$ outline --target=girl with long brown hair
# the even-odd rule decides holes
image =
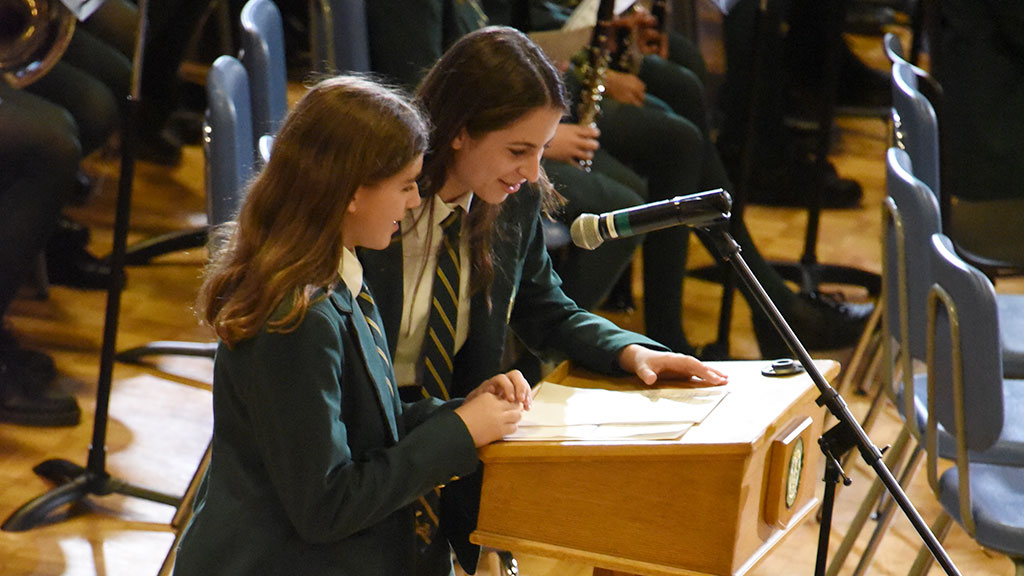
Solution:
[[[368,284],[378,293],[378,304],[393,347],[400,392],[411,397],[440,390],[455,397],[502,370],[509,329],[532,350],[552,358],[568,358],[581,367],[608,374],[634,374],[649,385],[661,377],[699,377],[711,386],[726,383],[726,376],[690,356],[674,353],[646,337],[620,329],[605,319],[581,309],[564,294],[543,244],[541,205],[550,192],[539,161],[567,107],[560,76],[541,50],[520,32],[504,27],[489,27],[471,33],[455,43],[433,67],[417,90],[417,99],[434,126],[420,181],[423,205],[412,208],[402,222],[402,234],[384,251],[362,255]],[[457,319],[449,326],[454,344],[448,355],[450,372],[423,369],[439,340],[430,325],[438,297],[431,294],[435,269],[448,257],[445,250],[438,251],[449,214],[464,212],[458,243],[459,274]],[[442,494],[441,533],[448,537],[466,571],[475,570],[478,549],[465,538],[475,525],[479,475],[448,484]]]
[[[393,92],[362,78],[340,77],[319,82],[299,101],[282,126],[267,166],[250,186],[237,220],[210,266],[197,304],[201,317],[221,338],[214,369],[214,426],[211,460],[193,516],[183,535],[174,574],[401,574],[413,574],[416,557],[413,503],[437,485],[476,470],[476,448],[514,431],[528,400],[528,386],[517,373],[495,375],[474,390],[464,402],[426,399],[407,405],[398,399],[387,343],[373,296],[364,283],[355,247],[386,248],[405,211],[420,205],[417,184],[427,143],[427,125],[415,107]]]

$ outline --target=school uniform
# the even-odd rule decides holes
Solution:
[[[332,575],[413,574],[417,556],[411,502],[454,476],[472,473],[479,463],[472,437],[451,404],[434,399],[403,405],[397,398],[391,365],[377,350],[377,344],[355,296],[362,281],[357,259],[346,251],[342,281],[332,293],[320,292],[297,328],[287,333],[264,331],[230,348],[221,343],[215,360],[213,456],[190,522],[183,536],[175,569],[175,575],[328,574]],[[273,316],[278,319],[286,312],[283,306]]]
[[[578,366],[606,374],[624,374],[618,364],[617,354],[627,345],[640,344],[659,351],[667,348],[644,336],[618,328],[610,321],[581,309],[561,292],[559,277],[553,270],[543,240],[539,192],[531,186],[524,186],[519,192],[507,198],[495,223],[492,251],[495,268],[494,280],[489,293],[476,293],[470,300],[468,331],[464,342],[453,359],[451,397],[463,396],[487,379],[503,372],[502,362],[509,328],[529,347],[551,358],[569,358]],[[403,271],[402,236],[383,251],[366,251],[361,254],[366,282],[375,296],[392,349],[398,340],[402,322],[404,275],[418,273],[419,269]],[[475,569],[479,547],[469,543],[468,535],[475,528],[479,499],[480,474],[447,484],[442,493],[441,532],[453,546],[463,567],[469,570]]]

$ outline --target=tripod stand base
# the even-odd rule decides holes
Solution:
[[[126,266],[146,265],[154,258],[159,256],[189,249],[196,249],[204,247],[207,242],[209,228],[205,226],[189,230],[174,232],[142,241],[127,247],[124,262]]]
[[[103,496],[116,493],[174,506],[178,506],[181,501],[179,497],[139,487],[114,478],[105,472],[95,472],[66,460],[53,459],[42,462],[33,469],[36,474],[58,485],[55,488],[33,499],[14,512],[2,525],[2,530],[13,532],[25,531],[46,523],[54,511],[65,506],[84,500],[89,495]]]
[[[217,347],[217,342],[190,342],[168,341],[155,341],[148,344],[119,352],[116,357],[119,361],[130,363],[140,363],[142,359],[149,356],[164,355],[172,355],[193,357],[214,358]]]

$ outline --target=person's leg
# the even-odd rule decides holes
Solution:
[[[703,139],[698,126],[655,105],[640,107],[624,105],[607,100],[599,124],[602,145],[608,152],[647,179],[650,202],[696,192],[702,158]],[[645,330],[647,335],[677,351],[692,352],[682,327],[682,292],[688,242],[688,228],[680,226],[661,230],[647,235],[643,245]]]
[[[599,151],[595,158],[592,172],[588,173],[575,166],[560,162],[545,162],[545,170],[558,191],[566,198],[567,202],[557,217],[568,226],[582,213],[598,214],[642,204],[644,198],[632,188],[605,174],[602,169],[615,172],[620,178],[630,171],[605,152]],[[615,282],[631,261],[635,250],[643,238],[636,237],[613,242],[606,242],[594,250],[587,250],[573,246],[569,248],[567,258],[557,266],[564,292],[579,305],[585,309],[592,310],[601,303],[608,294]],[[643,181],[633,173],[633,186],[643,189]]]
[[[52,392],[48,389],[56,373],[52,360],[45,354],[21,348],[4,324],[8,308],[33,260],[38,257],[55,225],[68,192],[73,185],[80,155],[73,122],[64,110],[29,95],[0,85],[0,132],[6,136],[0,140],[0,165],[7,167],[0,175],[0,421],[39,426],[75,425],[79,421],[80,411],[73,397]]]
[[[77,30],[61,61],[66,63],[102,82],[113,95],[119,105],[124,103],[130,91],[132,65],[129,57],[124,55],[112,46],[86,30]]]
[[[105,144],[107,140],[120,126],[119,102],[113,92],[103,83],[94,77],[65,62],[58,62],[51,71],[36,82],[27,87],[25,91],[56,104],[70,113],[78,127],[83,157]]]

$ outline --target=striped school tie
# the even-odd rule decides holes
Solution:
[[[378,356],[382,359],[384,366],[389,368],[388,374],[392,373],[391,366],[391,362],[388,352],[386,338],[382,329],[382,324],[378,310],[370,292],[364,282],[356,299],[373,336]],[[396,396],[396,391],[395,386],[390,376],[386,376],[385,378],[392,396]]]
[[[439,510],[440,498],[440,490],[435,488],[430,492],[419,498],[413,505],[415,521],[415,528],[418,538],[418,546],[421,552],[426,550],[430,545],[436,533],[439,521],[435,510]],[[378,354],[388,367],[391,363],[387,351],[387,346],[378,309],[364,282],[357,297],[357,301],[369,326],[375,342]],[[387,382],[392,394],[397,393],[389,376]]]
[[[432,294],[431,309],[427,325],[427,334],[423,347],[422,367],[423,371],[422,384],[424,397],[431,396],[448,400],[452,376],[460,281],[459,236],[463,209],[457,208],[441,223],[442,239],[437,258],[437,265]]]

